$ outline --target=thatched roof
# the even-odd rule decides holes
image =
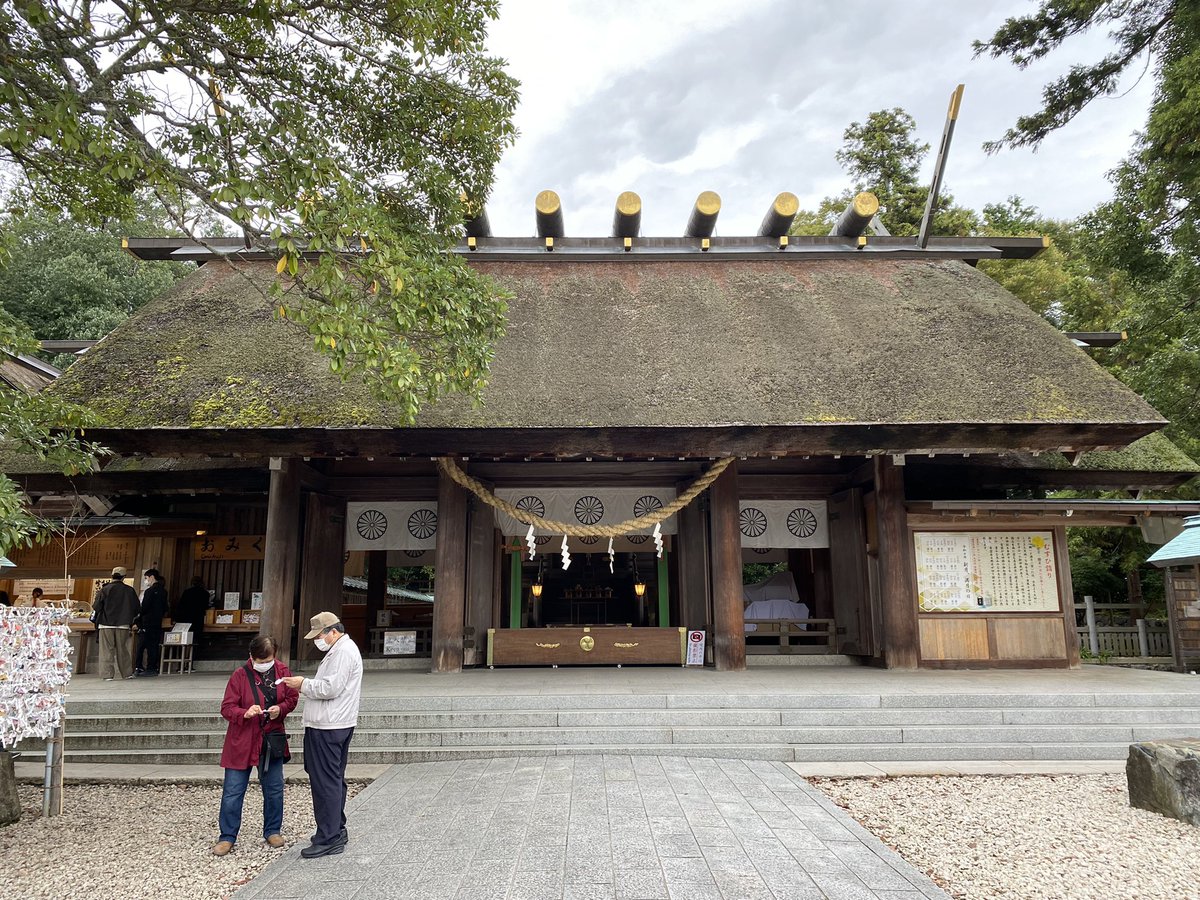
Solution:
[[[1081,424],[1148,433],[1163,424],[1162,416],[991,279],[962,262],[915,260],[793,260],[768,257],[715,263],[619,259],[608,263],[547,259],[477,264],[513,293],[506,337],[500,342],[481,409],[461,397],[445,398],[421,412],[419,427],[459,429],[771,426],[895,423]],[[71,367],[51,390],[92,407],[110,428],[392,427],[403,422],[357,381],[341,382],[293,324],[276,319],[260,291],[221,262],[205,265],[139,311]],[[249,263],[259,284],[274,277],[273,265]]]
[[[62,373],[57,368],[31,356],[3,351],[0,354],[0,386],[22,391],[29,394],[36,393],[54,381]]]

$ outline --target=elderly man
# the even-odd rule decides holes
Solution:
[[[130,632],[140,613],[140,600],[133,588],[125,584],[126,570],[122,566],[112,569],[111,581],[101,588],[93,604],[93,617],[98,633],[100,661],[100,673],[106,681],[113,681],[114,677],[133,678],[132,653]]]
[[[330,612],[321,612],[310,620],[311,630],[305,635],[325,654],[314,677],[292,676],[281,680],[306,698],[303,712],[304,738],[304,767],[309,775],[317,830],[312,836],[310,845],[300,852],[303,859],[342,853],[348,840],[345,811],[347,788],[345,777],[350,742],[357,722],[363,669],[361,653],[336,615]]]

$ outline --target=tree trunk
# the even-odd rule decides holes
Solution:
[[[12,755],[8,750],[0,748],[0,825],[7,825],[17,822],[21,815],[21,806],[16,781],[14,764]]]

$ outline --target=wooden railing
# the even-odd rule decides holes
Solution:
[[[745,623],[757,625],[756,630],[746,632],[746,654],[801,654],[828,655],[836,653],[836,624],[834,619],[744,619]]]
[[[1118,657],[1171,657],[1171,651],[1169,631],[1166,625],[1146,625],[1146,645],[1143,649],[1138,627],[1104,626],[1096,626],[1097,650],[1096,655],[1105,654]],[[1090,640],[1091,636],[1087,627],[1076,629],[1079,635],[1081,647],[1090,649]]]

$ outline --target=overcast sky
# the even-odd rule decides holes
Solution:
[[[533,197],[544,188],[556,189],[562,199],[568,235],[608,235],[617,193],[633,189],[643,198],[643,235],[680,235],[698,192],[715,189],[723,199],[717,234],[753,234],[775,193],[790,189],[807,208],[851,185],[834,158],[846,126],[881,108],[902,107],[916,118],[920,138],[937,148],[951,91],[960,82],[966,86],[945,183],[958,202],[977,208],[1016,193],[1053,217],[1075,217],[1111,195],[1105,175],[1125,154],[1145,118],[1153,80],[1139,68],[1122,86],[1125,96],[1099,100],[1035,152],[1007,150],[989,158],[980,147],[1038,106],[1042,85],[1073,62],[1097,59],[1109,44],[1103,33],[1076,38],[1048,59],[1021,72],[1008,62],[972,58],[971,40],[988,38],[1004,19],[1036,8],[1024,0],[908,0],[898,3],[810,0],[791,2],[690,0],[639,4],[584,2],[529,3],[507,0],[488,42],[522,84],[516,122],[522,134],[501,162],[488,208],[494,234],[510,236],[534,234]],[[930,151],[921,178],[929,180],[936,152]]]

